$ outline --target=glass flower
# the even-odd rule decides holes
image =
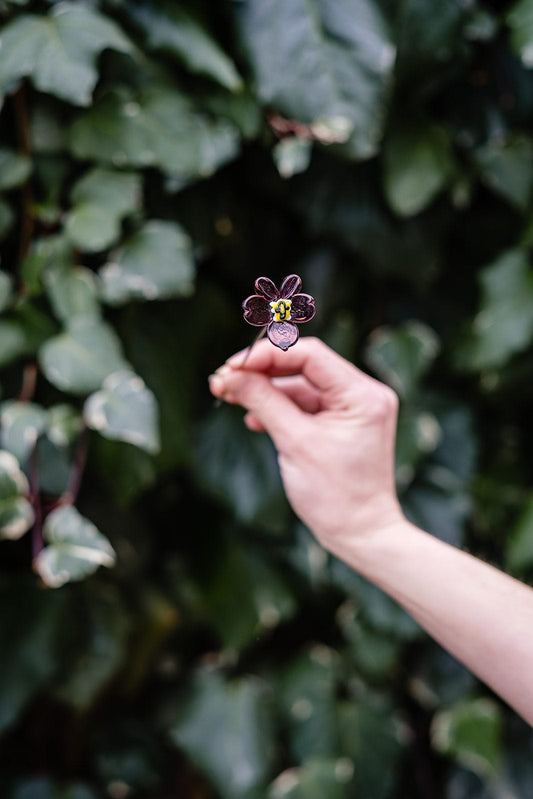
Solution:
[[[245,320],[250,324],[256,326],[266,326],[268,339],[276,346],[284,350],[295,344],[299,337],[299,331],[297,325],[311,320],[315,314],[315,302],[313,297],[300,291],[302,284],[301,278],[297,275],[292,274],[284,278],[279,290],[271,279],[264,277],[259,277],[255,282],[255,288],[257,293],[246,298],[242,304]]]

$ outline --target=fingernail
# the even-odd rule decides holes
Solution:
[[[225,387],[225,383],[223,377],[219,374],[215,373],[208,377],[209,387],[211,392],[214,396],[219,397],[224,394]]]

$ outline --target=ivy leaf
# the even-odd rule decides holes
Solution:
[[[202,25],[184,9],[167,2],[156,5],[146,3],[127,4],[126,8],[130,16],[145,34],[148,49],[169,53],[183,63],[193,72],[206,75],[231,91],[238,91],[244,86],[233,62],[224,52]]]
[[[105,379],[102,389],[88,397],[84,406],[84,418],[87,425],[107,438],[127,442],[154,454],[158,452],[160,447],[157,414],[157,404],[154,396],[139,376],[131,372],[120,372],[111,375]]]
[[[113,259],[100,270],[101,292],[104,300],[113,305],[119,305],[135,299],[149,300],[189,296],[193,290],[194,266],[191,239],[179,224],[166,221],[152,220],[147,223],[110,257]]]
[[[98,79],[96,59],[104,49],[109,48],[122,52],[132,52],[132,45],[114,22],[84,5],[61,1],[45,16],[27,14],[18,17],[6,25],[2,32],[2,57],[0,61],[0,90],[5,89],[22,77],[30,77],[37,89],[77,105],[85,106],[90,104],[92,92]]]
[[[407,127],[403,125],[393,129],[384,146],[384,188],[390,206],[398,215],[406,217],[420,213],[449,184],[454,172],[454,164],[452,159],[450,142],[446,133],[441,127],[417,120]]]
[[[94,272],[84,267],[74,267],[69,264],[55,263],[46,270],[43,275],[43,280],[49,298],[56,317],[68,326],[73,319],[84,317],[97,319],[100,315],[100,306],[97,295],[97,287]]]
[[[525,66],[529,68],[533,66],[533,4],[532,0],[518,0],[507,13],[506,17],[506,21],[511,33],[510,37],[512,47],[519,56]]]
[[[366,352],[366,360],[379,377],[393,387],[403,398],[412,396],[418,387],[420,381],[433,362],[439,350],[439,342],[436,334],[427,326],[417,321],[410,321],[396,329],[382,327],[375,329],[370,337]]]
[[[4,271],[0,271],[0,313],[8,307],[12,299],[13,280],[11,276]]]
[[[531,196],[533,184],[533,145],[530,140],[518,137],[504,142],[490,142],[485,146],[474,149],[474,157],[484,182],[496,193],[500,195],[520,211],[525,212],[528,207]]]
[[[20,468],[17,460],[11,453],[0,449],[0,538],[14,540],[19,538],[32,526],[34,519],[33,509],[27,498],[29,493],[29,488],[27,480]]]
[[[21,185],[26,181],[31,171],[31,163],[30,159],[7,148],[0,148],[0,190],[5,191]]]
[[[112,373],[129,367],[123,357],[120,342],[112,328],[101,320],[83,316],[74,318],[66,331],[47,340],[40,349],[38,355],[40,364],[47,379],[54,385],[64,391],[75,394],[86,394],[99,389],[106,377]]]
[[[432,730],[432,743],[437,751],[452,757],[484,779],[492,778],[497,771],[501,753],[501,714],[497,704],[486,697],[459,701],[450,707],[437,713],[433,719]]]
[[[28,402],[8,401],[0,404],[0,446],[13,454],[21,465],[25,465],[28,458],[35,447],[39,436],[45,430],[47,419],[47,413],[44,408],[36,404]]]
[[[122,219],[138,210],[140,206],[141,194],[141,177],[137,174],[98,168],[93,168],[74,185],[71,196],[74,207],[67,217],[65,228],[67,236],[76,247],[87,252],[98,252],[114,244],[120,235]]]
[[[224,799],[235,799],[246,796],[248,791],[263,784],[269,772],[273,753],[272,722],[271,712],[264,685],[254,677],[243,677],[226,683],[218,673],[205,670],[198,673],[170,729],[171,738],[210,778]]]
[[[296,137],[283,138],[274,148],[273,153],[274,161],[280,175],[284,178],[289,178],[306,170],[310,162],[312,151],[312,141]]]
[[[352,157],[361,158],[375,154],[382,131],[386,98],[395,58],[395,51],[385,21],[377,5],[369,0],[339,0],[334,3],[321,0],[311,3],[301,0],[288,3],[283,0],[246,0],[239,5],[238,16],[243,44],[247,52],[254,72],[259,97],[265,106],[274,107],[283,115],[307,123],[345,119],[351,123],[353,134],[345,149]]]
[[[43,530],[43,538],[48,545],[34,559],[34,568],[46,585],[56,588],[68,582],[81,580],[91,575],[101,566],[112,567],[115,563],[116,555],[107,538],[98,531],[94,524],[85,518],[72,506],[63,506],[54,510],[47,516]]]
[[[352,761],[346,757],[337,758],[311,758],[301,767],[287,769],[281,773],[271,785],[267,794],[267,799],[322,799],[326,796],[330,799],[349,799],[349,797],[354,796],[352,780],[354,769]]]
[[[147,89],[137,94],[124,88],[103,94],[88,112],[76,120],[70,131],[70,148],[78,159],[91,159],[100,163],[124,167],[157,167],[165,173],[185,180],[209,176],[218,168],[235,157],[239,149],[239,135],[235,126],[222,118],[212,120],[197,112],[188,97],[173,88],[162,85]]]
[[[458,368],[473,371],[500,367],[513,355],[526,347],[533,337],[533,271],[526,254],[523,250],[514,249],[505,252],[480,273],[481,291],[481,307],[464,339],[458,346],[455,361]]]

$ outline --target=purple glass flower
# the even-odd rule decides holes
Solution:
[[[315,302],[313,297],[308,294],[300,293],[302,282],[298,275],[292,274],[284,278],[279,290],[271,279],[264,277],[260,277],[254,282],[257,293],[246,298],[243,303],[244,319],[250,324],[256,326],[267,326],[267,334],[270,341],[282,350],[286,350],[297,342],[299,335],[297,324],[310,321],[315,314]]]

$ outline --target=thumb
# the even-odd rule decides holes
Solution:
[[[253,414],[273,440],[278,451],[286,450],[288,445],[297,436],[301,435],[306,423],[306,416],[294,402],[282,391],[274,386],[271,380],[263,374],[233,369],[228,366],[222,366],[209,380],[210,389],[213,395],[230,403],[238,404]]]

